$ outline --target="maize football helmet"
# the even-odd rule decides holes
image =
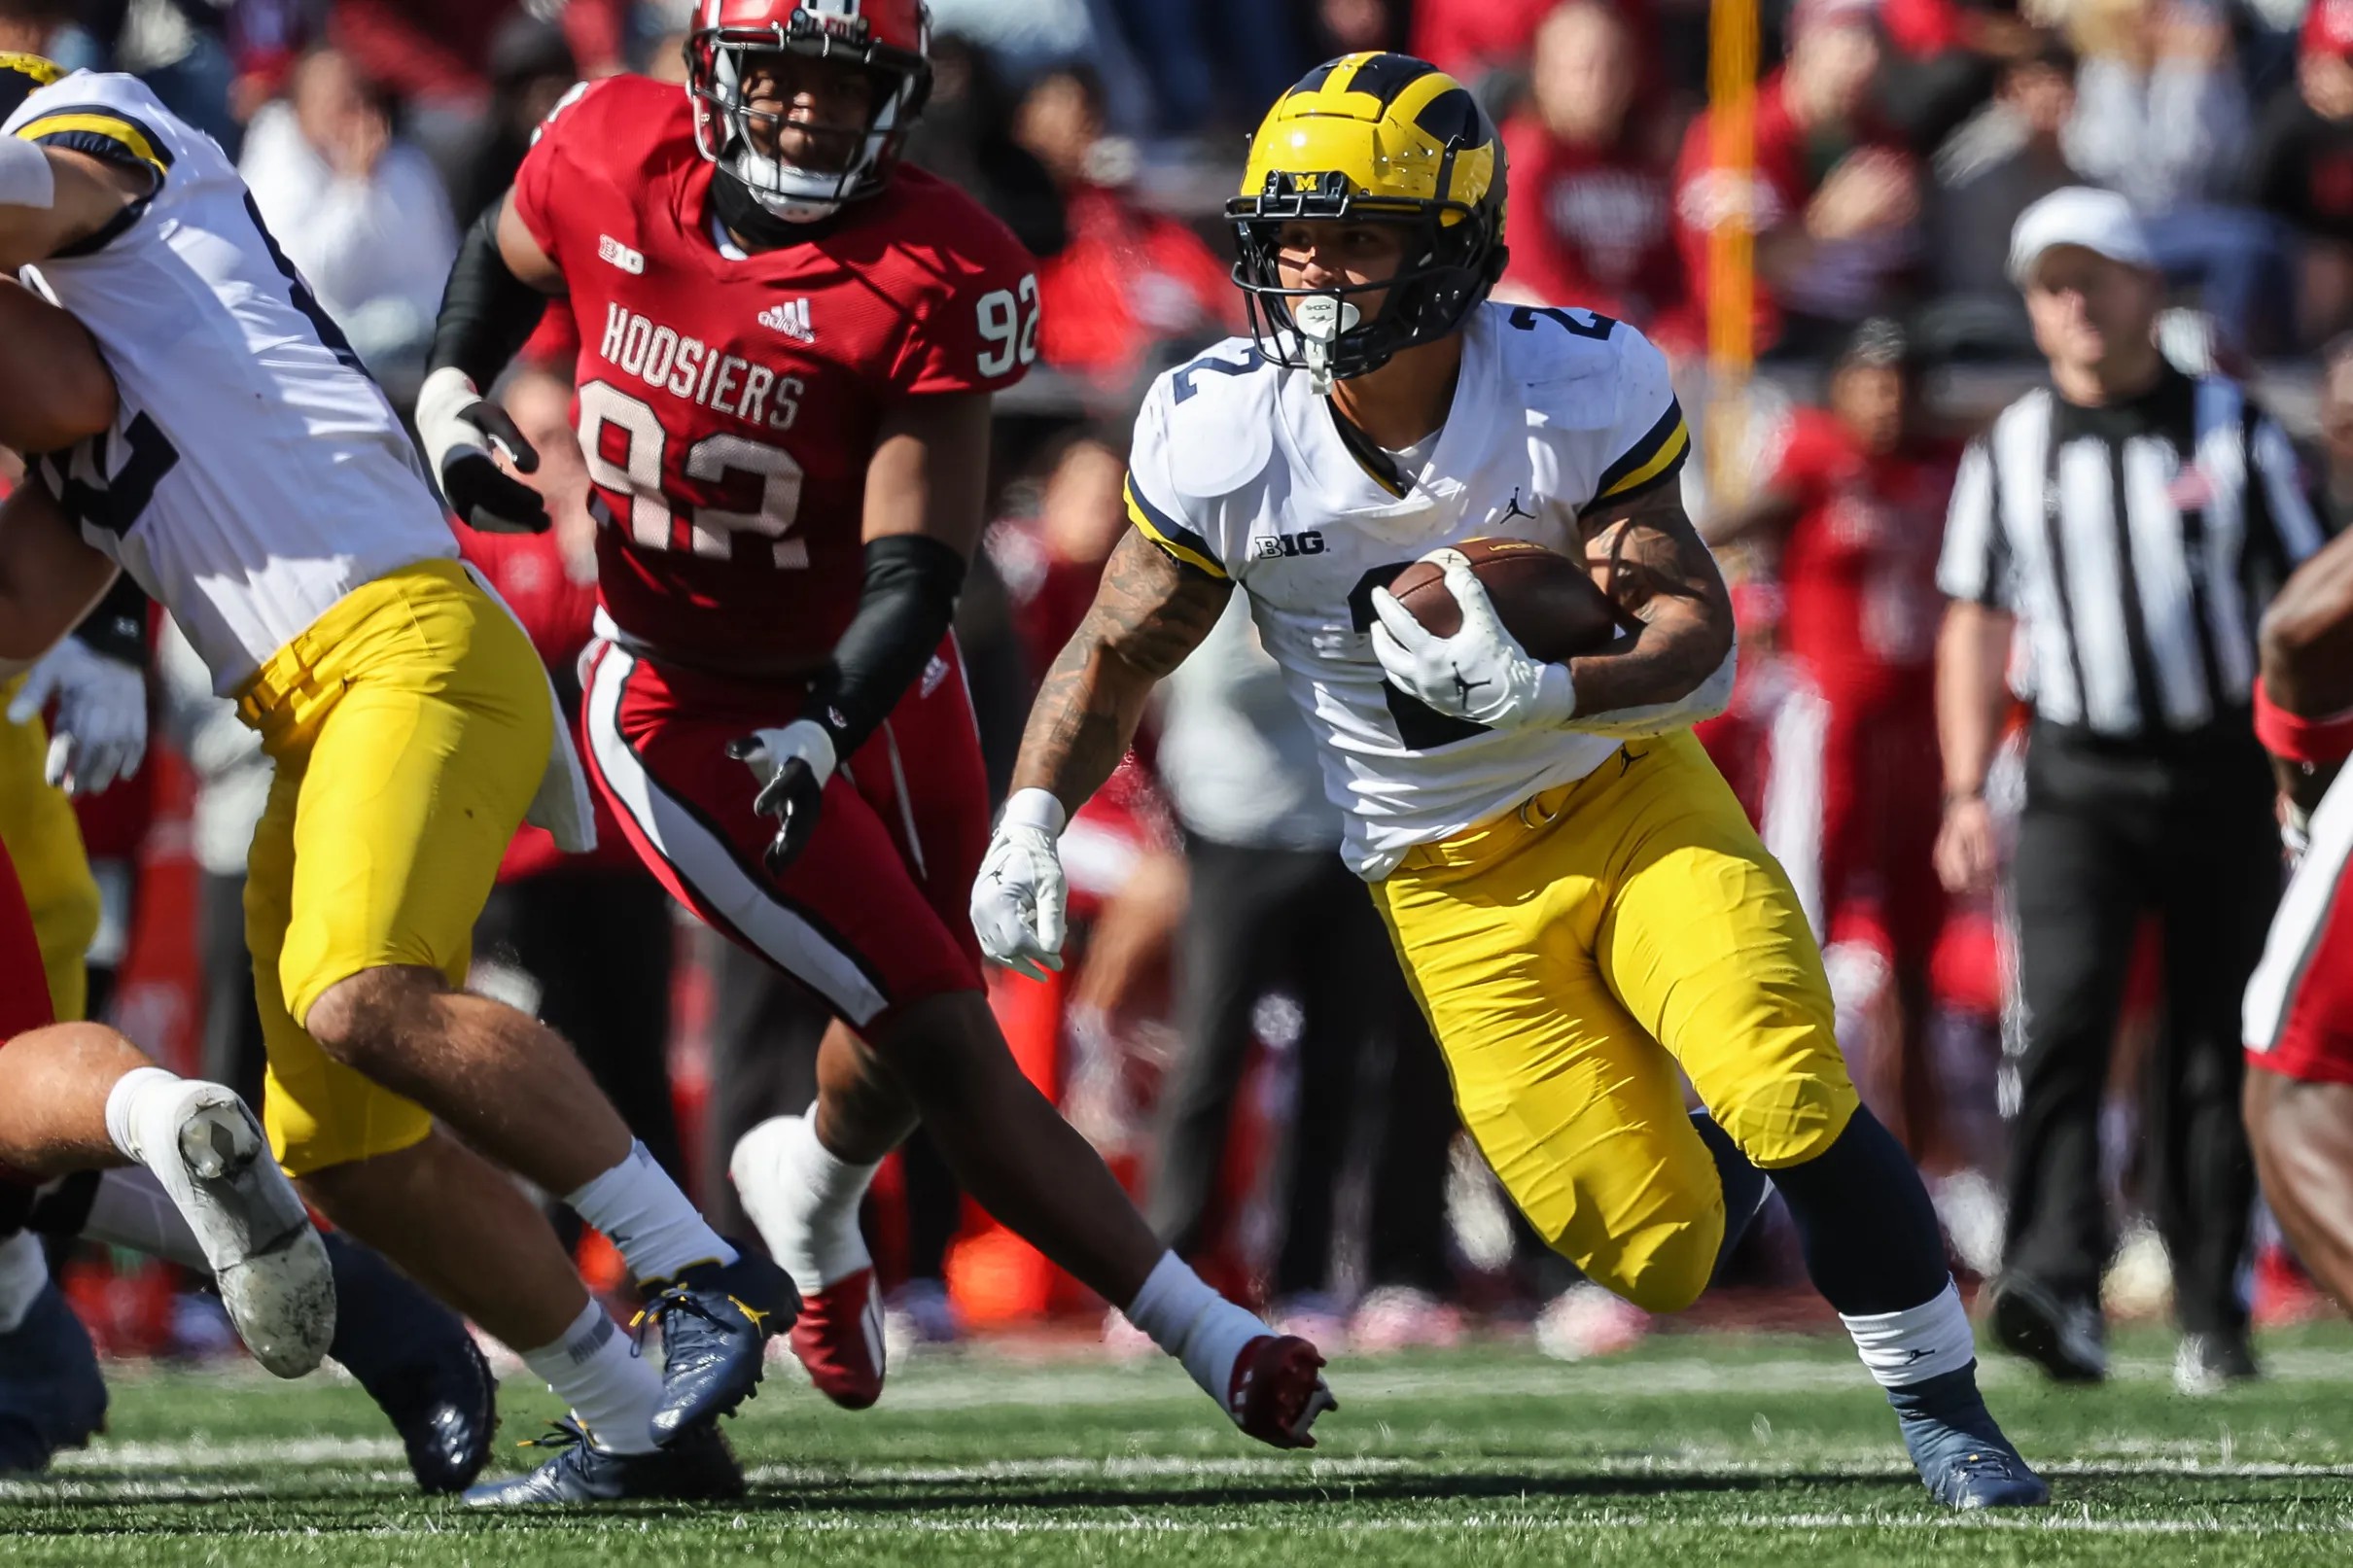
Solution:
[[[23,52],[0,52],[0,119],[14,114],[33,92],[63,79],[68,73],[61,65],[41,56]]]
[[[696,0],[696,20],[685,46],[698,149],[723,175],[739,183],[767,213],[789,222],[811,223],[829,217],[846,203],[874,194],[885,187],[931,89],[929,13],[922,0]],[[749,107],[742,87],[748,56],[777,52],[853,61],[874,81],[873,103],[861,141],[844,168],[837,170],[802,169],[763,152],[750,132],[754,121],[780,119]]]
[[[1504,268],[1505,156],[1498,133],[1467,89],[1425,61],[1394,53],[1354,53],[1317,67],[1278,101],[1255,134],[1240,195],[1226,205],[1240,254],[1233,277],[1246,294],[1252,333],[1269,361],[1312,373],[1318,389],[1378,369],[1403,348],[1448,336],[1488,294]],[[1363,285],[1317,289],[1284,288],[1278,265],[1281,227],[1299,220],[1391,224],[1411,228],[1405,261],[1394,277]],[[1353,297],[1387,292],[1377,315],[1367,320]]]

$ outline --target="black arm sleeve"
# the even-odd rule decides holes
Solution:
[[[153,647],[148,598],[126,574],[119,574],[111,587],[71,634],[94,652],[144,668]]]
[[[964,556],[943,541],[920,535],[898,535],[871,540],[863,548],[864,575],[859,610],[835,646],[831,660],[813,681],[808,714],[831,731],[838,758],[846,758],[875,731],[927,666],[949,628],[967,567]]]
[[[490,206],[465,235],[445,288],[427,370],[455,366],[480,388],[489,388],[532,335],[543,317],[548,297],[514,275],[502,257],[497,236],[503,199]]]

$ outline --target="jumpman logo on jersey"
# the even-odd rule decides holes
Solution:
[[[1534,521],[1535,514],[1526,509],[1521,503],[1522,491],[1516,486],[1505,507],[1498,510],[1490,517],[1489,526],[1499,526],[1516,517]]]

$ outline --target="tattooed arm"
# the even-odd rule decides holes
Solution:
[[[1104,784],[1128,749],[1152,687],[1180,664],[1216,624],[1234,588],[1232,583],[1177,561],[1133,530],[1115,547],[1088,614],[1045,677],[1030,716],[1012,781],[1013,789],[1041,788],[1053,794],[1067,812],[1074,812]]]
[[[1622,504],[1597,507],[1581,520],[1589,566],[1598,582],[1635,624],[1633,633],[1600,653],[1574,658],[1569,665],[1576,695],[1575,728],[1609,728],[1613,719],[1661,730],[1720,713],[1729,688],[1735,631],[1730,595],[1711,556],[1684,512],[1676,484],[1668,482]],[[1645,717],[1681,714],[1673,722],[1644,726]],[[1708,712],[1691,711],[1695,696]]]

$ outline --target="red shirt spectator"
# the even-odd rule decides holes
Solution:
[[[1041,353],[1047,364],[1108,383],[1122,383],[1141,366],[1153,345],[1166,338],[1203,338],[1234,325],[1235,297],[1229,267],[1190,228],[1174,219],[1141,209],[1114,191],[1085,185],[1069,193],[1067,248],[1039,267]]]
[[[1116,188],[1122,176],[1113,168],[1122,144],[1104,139],[1100,83],[1084,68],[1051,72],[1033,86],[1016,112],[1014,139],[1043,166],[1065,197],[1068,243],[1038,273],[1041,299],[1040,351],[1047,364],[1115,385],[1132,378],[1159,340],[1215,337],[1238,323],[1238,301],[1228,266],[1191,229],[1172,218],[1144,210]]]
[[[1832,696],[1875,697],[1909,684],[1926,700],[1943,603],[1934,573],[1959,453],[1944,441],[1908,441],[1881,453],[1869,449],[1846,423],[1828,411],[1808,408],[1797,412],[1771,486],[1788,493],[1797,507],[1780,558],[1784,600],[1783,645],[1805,668],[1814,686]]]
[[[1754,170],[1747,179],[1715,163],[1713,112],[1700,114],[1689,127],[1675,178],[1675,220],[1695,294],[1706,292],[1709,233],[1721,225],[1742,224],[1755,235],[1757,341],[1761,349],[1780,338],[1789,312],[1842,324],[1858,321],[1884,303],[1889,283],[1914,258],[1918,201],[1917,163],[1868,116],[1866,97],[1879,58],[1869,0],[1807,0],[1793,17],[1790,59],[1760,86],[1754,111]]]
[[[1411,53],[1471,86],[1490,70],[1519,67],[1527,59],[1540,26],[1563,0],[1421,0],[1414,8]],[[1647,61],[1655,30],[1650,0],[1620,0],[1615,8],[1628,20],[1642,47],[1638,54]]]
[[[1670,222],[1670,190],[1666,166],[1643,142],[1647,128],[1636,105],[1637,60],[1633,33],[1618,13],[1595,0],[1574,0],[1552,11],[1536,36],[1529,106],[1507,123],[1502,132],[1515,195],[1506,224],[1512,261],[1504,287],[1546,303],[1588,307],[1632,323],[1653,334],[1696,343],[1699,333],[1679,318],[1686,294],[1683,263]]]

